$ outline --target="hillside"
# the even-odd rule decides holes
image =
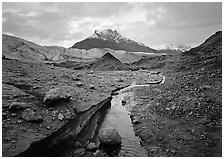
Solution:
[[[198,68],[209,69],[221,69],[222,63],[222,32],[220,31],[218,31],[207,39],[205,42],[198,46],[189,50],[189,51],[182,53],[181,66],[182,69],[194,69]]]
[[[123,70],[127,70],[129,69],[128,65],[121,62],[111,54],[109,52],[107,53],[99,59],[89,65],[87,68],[91,70],[106,71],[112,71]]]

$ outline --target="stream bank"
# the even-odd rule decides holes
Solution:
[[[112,104],[121,103],[122,97],[118,95],[117,97],[113,97],[114,100],[112,101],[112,97],[110,97],[98,104],[93,106],[89,109],[84,112],[77,114],[77,116],[57,131],[52,133],[52,134],[42,140],[32,143],[28,149],[16,156],[42,157],[63,156],[81,156],[85,154],[85,156],[91,155],[93,153],[88,153],[89,151],[83,154],[77,153],[77,151],[86,151],[85,147],[91,143],[95,143],[96,148],[94,150],[98,149],[103,151],[103,156],[108,156],[107,151],[105,154],[104,148],[100,146],[99,140],[97,135],[102,123],[106,118],[103,117],[109,113],[105,112],[110,108]],[[125,121],[122,125],[128,125],[120,132],[125,139],[124,135],[128,132],[130,132],[126,138],[131,138],[131,140],[124,140],[123,144],[119,150],[121,152],[119,156],[147,156],[147,154],[140,144],[141,142],[137,136],[136,138],[131,121],[126,110],[122,108],[121,104],[117,104],[121,106],[119,109],[126,114]],[[120,89],[119,93],[120,92],[128,88],[119,87],[116,91]],[[77,148],[74,144],[78,142],[81,146]],[[136,149],[138,153],[132,151]],[[105,122],[102,124],[105,126]],[[129,148],[126,148],[128,144]]]

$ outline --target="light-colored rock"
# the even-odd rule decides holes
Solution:
[[[74,148],[82,147],[82,144],[81,143],[77,141],[78,142],[75,142],[73,146],[74,146]]]
[[[11,116],[12,117],[16,117],[18,115],[16,113],[12,113]]]
[[[79,157],[84,155],[85,153],[85,149],[83,148],[81,148],[77,150],[72,154],[72,156]]]
[[[68,93],[65,89],[61,88],[56,88],[49,90],[46,94],[44,98],[44,99],[43,103],[48,105],[54,103],[56,101],[62,100],[66,100],[71,98],[71,94]]]
[[[77,86],[80,86],[78,87],[83,86],[83,83],[81,82],[77,82]]]
[[[99,136],[98,134],[100,142],[105,145],[111,145],[109,146],[116,145],[120,145],[122,141],[121,137],[120,136],[116,130],[117,129],[111,128],[103,128],[105,129],[101,129],[99,132]]]
[[[97,148],[95,143],[91,142],[86,146],[87,151],[88,150],[92,150]]]
[[[12,102],[9,107],[9,111],[23,110],[29,107],[30,106],[26,103],[20,102]]]
[[[32,122],[37,123],[43,122],[43,117],[37,114],[37,113],[30,109],[27,109],[23,111],[22,114],[22,118],[28,122]]]
[[[60,113],[59,112],[58,119],[59,120],[63,120],[64,118],[64,116]]]
[[[95,89],[95,86],[94,85],[90,85],[89,88],[91,89]]]

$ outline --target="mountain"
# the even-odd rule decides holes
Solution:
[[[129,68],[129,66],[128,65],[121,62],[111,54],[109,52],[107,53],[99,59],[94,62],[88,66],[88,69],[102,71],[111,71],[124,70],[128,70]]]
[[[2,34],[2,54],[6,57],[12,59],[17,59],[22,61],[31,62],[44,62],[49,63],[56,62],[75,61],[79,62],[82,61],[86,62],[87,61],[95,60],[97,58],[101,58],[105,53],[109,52],[118,59],[124,63],[131,63],[141,59],[142,56],[154,56],[158,54],[159,53],[153,54],[148,54],[144,52],[130,52],[122,50],[114,50],[107,48],[94,48],[89,50],[83,49],[69,48],[69,49],[59,46],[42,46],[26,40],[16,37],[4,34]]]
[[[100,30],[95,30],[94,34],[91,36],[85,39],[80,42],[75,43],[71,48],[85,49],[88,50],[94,48],[110,48],[114,50],[122,50],[134,52],[150,52],[148,53],[155,52],[159,52],[141,43],[137,42],[134,41],[125,37],[120,34],[115,30],[114,31],[110,29],[105,29],[107,30],[98,31]]]
[[[221,69],[222,63],[222,31],[219,31],[217,32],[211,36],[200,45],[187,51],[183,53],[182,54],[182,68],[193,68],[191,69],[202,68],[202,66],[204,70],[206,68],[209,69]]]
[[[2,54],[8,58],[22,60],[20,61],[36,62],[40,62],[48,60],[53,60],[53,61],[61,59],[63,59],[62,54],[64,53],[65,49],[65,48],[57,46],[41,46],[32,42],[16,37],[11,36],[4,34],[2,36]]]

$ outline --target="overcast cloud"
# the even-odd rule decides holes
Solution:
[[[141,3],[114,3],[110,2],[104,3],[100,2],[90,3],[73,3],[69,2],[65,3],[35,3],[31,2],[21,3],[22,2],[16,3],[12,2],[10,3],[2,2],[2,19],[3,33],[8,34],[26,39],[41,45],[60,45],[66,47],[70,47],[75,43],[84,39],[93,34],[95,29],[103,29],[110,28],[115,29],[123,35],[136,41],[144,43],[150,47],[158,49],[167,45],[172,44],[176,45],[183,44],[190,46],[195,46],[203,42],[204,40],[217,31],[222,29],[222,6],[221,2],[211,3],[212,2],[198,3],[189,2],[185,3],[153,3],[149,2]]]

